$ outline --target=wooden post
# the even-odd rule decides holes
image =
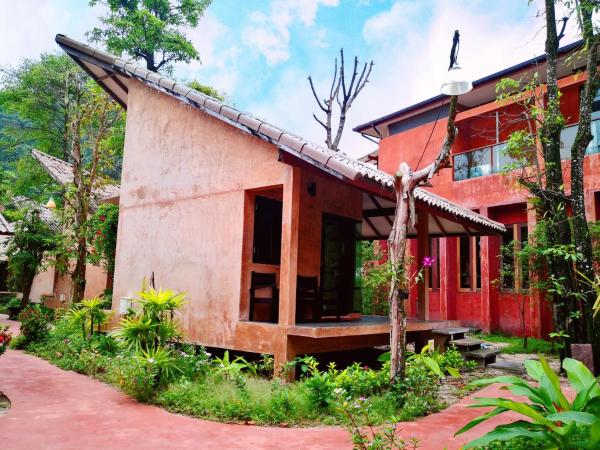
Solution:
[[[298,236],[300,201],[300,168],[289,165],[290,173],[290,178],[284,185],[283,194],[282,217],[282,233],[280,275],[279,324],[281,326],[295,325],[297,271],[298,249]]]
[[[417,259],[416,264],[417,268],[422,267],[422,262],[425,256],[430,256],[428,224],[429,224],[429,213],[425,211],[417,210],[417,221],[416,225],[417,229]],[[430,267],[424,268],[423,281],[417,284],[417,318],[421,320],[429,320],[429,285]]]

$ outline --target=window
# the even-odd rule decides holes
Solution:
[[[282,221],[282,202],[280,201],[256,195],[255,200],[254,231],[253,244],[253,263],[278,265],[280,263],[281,245]]]
[[[470,237],[464,236],[459,238],[459,272],[460,280],[459,287],[462,289],[471,289],[472,284],[471,283],[472,274],[471,271],[472,267],[471,262],[471,241]]]
[[[461,236],[459,240],[459,288],[462,290],[475,290],[481,288],[481,269],[480,250],[481,242],[480,237]]]
[[[505,291],[519,291],[529,289],[529,264],[526,258],[518,256],[523,248],[527,245],[528,239],[528,231],[527,224],[515,224],[513,225],[506,225],[507,230],[502,236],[501,259],[501,289]]]
[[[501,259],[501,286],[503,290],[512,291],[515,287],[515,260],[514,237],[514,232],[513,227],[508,225],[507,230],[502,236]]]
[[[454,156],[454,176],[455,180],[462,180],[491,174],[491,147],[485,148],[468,152],[459,154]]]
[[[529,289],[529,261],[525,258],[521,258],[520,262],[521,270],[521,289],[525,290]],[[528,243],[528,231],[527,224],[523,224],[519,226],[520,242],[520,250],[524,249]]]
[[[432,289],[440,289],[440,262],[439,257],[440,239],[436,237],[430,237],[429,240],[430,256],[436,259],[435,260],[432,266],[429,270],[429,277],[428,281],[429,285],[428,287]]]

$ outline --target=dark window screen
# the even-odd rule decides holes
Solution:
[[[254,227],[253,248],[253,262],[256,263],[277,265],[280,263],[281,245],[282,219],[282,202],[261,196],[255,196],[255,203]]]

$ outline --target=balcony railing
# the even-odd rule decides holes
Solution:
[[[506,142],[481,148],[454,155],[454,180],[457,181],[489,175],[494,173],[498,173],[510,167],[517,162],[505,152]],[[561,133],[561,159],[570,159],[571,147],[574,141],[578,128],[578,124],[564,128]],[[586,151],[586,154],[600,153],[600,119],[592,121],[592,132],[593,138]]]

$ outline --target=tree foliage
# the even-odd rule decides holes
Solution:
[[[148,70],[171,73],[174,62],[184,62],[188,63],[192,60],[199,60],[199,54],[191,42],[181,30],[184,26],[196,27],[205,10],[210,4],[212,0],[90,0],[90,6],[102,5],[108,8],[108,14],[100,19],[104,28],[95,28],[88,33],[88,37],[95,42],[104,42],[108,50],[118,55],[126,54],[137,60],[143,60]]]
[[[89,245],[93,248],[90,252],[88,260],[95,264],[103,263],[108,274],[114,273],[118,223],[119,207],[114,204],[102,204],[94,213],[87,222],[87,233]]]
[[[559,45],[567,19],[562,19],[562,29],[558,32],[554,0],[546,0],[546,45],[547,63],[545,84],[537,76],[522,84],[520,80],[503,80],[498,84],[499,99],[522,105],[524,118],[530,129],[512,133],[507,146],[508,155],[516,162],[508,170],[520,169],[513,173],[517,180],[531,195],[530,203],[535,207],[538,217],[537,237],[534,256],[543,260],[547,275],[538,287],[545,290],[553,303],[553,320],[558,332],[567,337],[567,342],[593,342],[596,365],[600,363],[600,326],[594,323],[592,308],[595,298],[593,290],[586,279],[593,279],[593,259],[592,240],[586,216],[585,206],[583,161],[587,147],[592,139],[591,126],[591,115],[593,99],[600,84],[597,72],[598,59],[597,48],[600,38],[592,19],[599,6],[596,1],[565,2],[577,19],[584,46],[566,64],[574,60],[585,63],[585,79],[580,96],[579,127],[573,144],[570,149],[570,193],[565,186],[565,171],[561,159],[561,133],[567,123],[560,108],[562,94],[558,83]],[[561,350],[561,358],[568,356],[570,347],[566,344]],[[540,152],[535,151],[538,141]]]
[[[6,251],[9,261],[8,267],[10,277],[9,281],[15,289],[23,293],[22,306],[26,306],[28,302],[34,277],[43,267],[49,253],[56,248],[56,233],[41,219],[38,211],[31,209],[25,212],[22,220],[17,223],[14,235],[11,239]]]

